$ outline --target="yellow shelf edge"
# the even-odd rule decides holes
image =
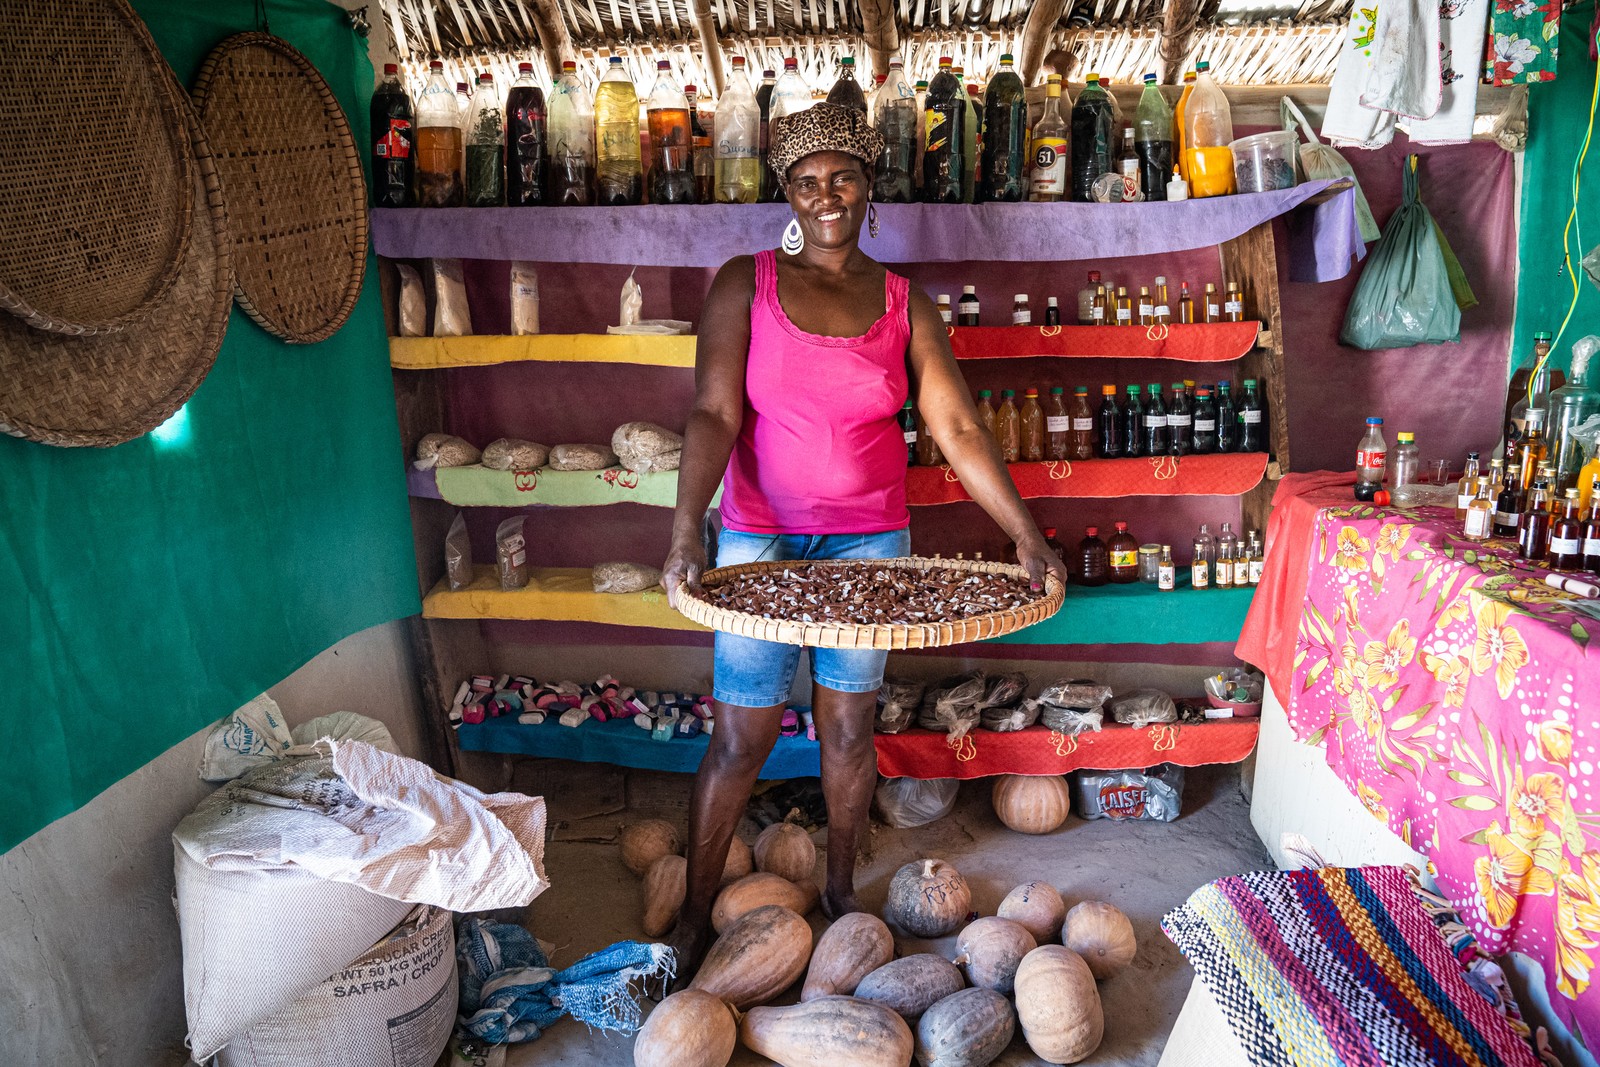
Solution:
[[[519,590],[501,590],[495,567],[488,566],[475,567],[475,579],[465,590],[451,591],[444,579],[424,597],[422,617],[434,619],[493,619],[527,621],[561,621],[707,632],[706,628],[685,618],[667,604],[665,593],[659,589],[631,594],[593,593],[591,570],[584,568],[531,568],[529,586]]]
[[[426,370],[494,365],[515,362],[575,362],[691,368],[695,365],[695,335],[662,336],[593,334],[540,334],[523,336],[477,335],[454,337],[389,337],[391,368],[409,370]]]

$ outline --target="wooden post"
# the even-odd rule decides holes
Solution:
[[[1037,0],[1030,9],[1023,31],[1019,53],[1019,72],[1024,85],[1030,85],[1037,76],[1052,35],[1065,9],[1065,0]]]
[[[528,0],[528,9],[532,16],[535,28],[552,80],[560,78],[562,61],[576,60],[577,56],[566,22],[554,0]]]
[[[858,4],[863,21],[863,38],[867,46],[871,61],[871,75],[887,74],[890,61],[901,47],[893,0],[859,0]]]
[[[719,99],[725,91],[725,75],[722,52],[709,0],[689,0],[689,10],[704,56],[705,65],[710,73],[716,95]]]
[[[1182,76],[1182,64],[1190,48],[1198,23],[1198,5],[1196,0],[1168,0],[1163,13],[1159,51],[1160,65],[1159,80],[1161,84],[1179,84]]]
[[[1272,221],[1268,221],[1219,246],[1224,284],[1235,281],[1240,285],[1246,317],[1260,320],[1263,332],[1255,347],[1241,360],[1240,375],[1258,380],[1261,397],[1267,409],[1267,444],[1271,455],[1265,479],[1242,500],[1242,518],[1245,528],[1265,529],[1276,481],[1291,468],[1286,385],[1284,377],[1282,316]]]

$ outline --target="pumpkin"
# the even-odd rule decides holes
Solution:
[[[682,845],[677,829],[669,822],[659,819],[647,819],[623,828],[619,836],[619,847],[623,863],[632,872],[641,876],[645,875],[653,864],[662,857],[680,853]]]
[[[807,882],[812,879],[816,862],[816,848],[809,835],[796,821],[802,816],[795,808],[784,821],[767,827],[757,838],[753,851],[753,860],[757,870],[774,874],[793,882]]]
[[[964,968],[968,982],[974,986],[990,989],[1008,997],[1012,992],[1015,972],[1022,959],[1038,945],[1034,937],[1018,923],[999,917],[978,918],[962,930],[956,941],[957,956],[952,962]]]
[[[720,884],[725,886],[750,874],[755,870],[750,847],[736,835],[731,839]]]
[[[995,812],[1003,824],[1014,831],[1031,834],[1051,833],[1064,823],[1070,811],[1070,794],[1064,776],[1001,775],[993,787],[992,801]]]
[[[690,986],[721,998],[740,1011],[773,999],[797,980],[805,970],[812,949],[811,930],[807,921],[786,907],[765,904],[733,921],[712,946]]]
[[[971,904],[971,895],[966,880],[953,866],[940,860],[930,858],[903,865],[892,878],[884,910],[884,918],[913,936],[924,938],[942,937],[956,930],[966,920]]]
[[[920,1018],[915,1037],[915,1058],[922,1067],[985,1067],[999,1056],[1010,1043],[1014,1035],[1015,1015],[1010,1003],[1005,997],[991,989],[969,988],[953,994],[936,1003]]]
[[[1017,886],[1008,893],[997,909],[997,916],[1019,923],[1041,944],[1054,941],[1060,933],[1065,913],[1064,902],[1058,890],[1048,883],[1036,881]]]
[[[816,906],[820,893],[814,883],[796,884],[774,874],[757,872],[746,876],[722,889],[715,902],[712,914],[712,926],[720,934],[736,919],[760,906],[774,904],[785,907],[799,915],[805,915]]]
[[[1111,904],[1101,901],[1085,901],[1073,907],[1066,915],[1062,933],[1062,943],[1083,957],[1096,979],[1109,979],[1133,960],[1138,945],[1131,923],[1125,914]]]
[[[650,1014],[636,1037],[633,1053],[635,1067],[725,1067],[731,1058],[737,1041],[737,1023],[731,1009],[721,999],[699,990],[685,989],[666,997]]]
[[[825,996],[853,994],[862,977],[893,960],[895,947],[892,935],[882,920],[870,914],[858,912],[843,915],[823,933],[813,952],[800,999],[804,1002]]]
[[[864,976],[857,986],[854,994],[857,998],[881,1003],[908,1019],[914,1020],[939,1001],[963,988],[965,983],[960,971],[954,964],[933,953],[921,953],[891,961]]]
[[[644,904],[641,923],[643,931],[648,937],[659,937],[667,933],[673,926],[686,895],[686,861],[682,856],[668,855],[658,859],[647,871],[643,882]]]
[[[1015,975],[1015,999],[1017,1014],[1027,1044],[1041,1059],[1054,1064],[1076,1063],[1093,1053],[1102,1040],[1104,1023],[1102,1008],[1093,974],[1081,956],[1065,946],[1047,945],[1035,949],[1024,958]]]
[[[850,997],[828,996],[790,1006],[753,1008],[744,1017],[739,1028],[740,1039],[751,1051],[788,1067],[908,1067],[913,1053],[914,1039],[909,1026],[901,1017],[883,1006]]]

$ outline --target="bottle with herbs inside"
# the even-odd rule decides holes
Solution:
[[[1142,453],[1149,456],[1161,456],[1169,454],[1171,443],[1166,408],[1160,385],[1152,382],[1148,387],[1147,399],[1145,403],[1143,422],[1144,432]]]
[[[1121,584],[1135,583],[1138,579],[1138,557],[1139,543],[1128,531],[1128,526],[1126,522],[1119,521],[1114,523],[1115,532],[1107,545],[1110,582]]]
[[[480,74],[469,114],[465,154],[466,168],[466,202],[468,206],[496,206],[504,203],[505,126],[499,98],[491,74]]]
[[[1268,451],[1263,418],[1263,408],[1255,379],[1244,379],[1244,394],[1239,403],[1239,433],[1238,452],[1263,452]]]
[[[1069,436],[1071,428],[1071,422],[1065,400],[1063,387],[1056,386],[1051,388],[1049,400],[1045,408],[1045,458],[1054,461],[1069,459]]]
[[[1025,462],[1041,462],[1045,457],[1045,416],[1038,399],[1038,389],[1029,387],[1025,392],[1024,401],[1018,413],[1020,432],[1020,459]]]
[[[1115,385],[1102,385],[1102,398],[1095,416],[1095,452],[1102,458],[1118,458],[1124,454],[1123,433],[1123,416],[1118,404]]]
[[[1061,458],[1076,460],[1087,460],[1093,458],[1095,453],[1096,418],[1089,404],[1087,386],[1075,386],[1073,400],[1069,410],[1070,424],[1065,453]]]
[[[560,78],[550,92],[548,112],[549,167],[545,203],[551,206],[585,206],[594,202],[595,146],[594,115],[588,96],[577,79],[575,61],[564,61]]]
[[[545,197],[545,180],[548,167],[547,150],[547,113],[543,90],[534,82],[532,63],[519,63],[517,77],[507,94],[506,107],[506,203],[512,206],[541,205]]]
[[[1192,416],[1192,451],[1197,454],[1210,454],[1218,451],[1218,415],[1217,406],[1213,398],[1211,388],[1207,386],[1198,386],[1195,392]]]
[[[1002,399],[995,416],[995,435],[1006,463],[1017,463],[1020,458],[1020,422],[1019,413],[1014,401],[1014,390],[1002,390]]]
[[[1175,456],[1183,456],[1193,451],[1193,422],[1191,404],[1186,384],[1182,382],[1171,383],[1172,396],[1167,415],[1167,423],[1170,453]]]
[[[417,148],[416,171],[418,202],[422,207],[446,207],[461,206],[464,196],[464,145],[460,111],[455,91],[445,79],[442,61],[431,61],[429,78],[417,102]]]
[[[415,164],[414,142],[416,134],[412,102],[399,77],[397,64],[384,64],[384,76],[370,102],[372,201],[376,207],[408,207],[411,203]]]
[[[1072,577],[1084,586],[1101,586],[1109,582],[1109,553],[1105,542],[1100,540],[1098,527],[1087,527],[1085,536],[1079,543],[1072,559],[1070,568]]]
[[[674,79],[669,61],[661,60],[657,64],[657,78],[648,101],[647,112],[653,159],[650,175],[651,203],[656,204],[695,204],[695,191],[692,154],[692,133],[687,100]]]
[[[1141,385],[1131,384],[1126,387],[1126,399],[1122,408],[1122,431],[1123,455],[1127,457],[1138,457],[1146,454],[1144,450],[1144,407],[1141,398]]]

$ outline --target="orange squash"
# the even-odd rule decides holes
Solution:
[[[1123,912],[1105,901],[1085,901],[1073,907],[1066,915],[1062,933],[1062,943],[1082,956],[1096,978],[1102,980],[1112,977],[1133,960],[1137,950],[1137,942],[1131,923]]]
[[[743,915],[729,926],[712,946],[690,987],[704,991],[720,998],[741,1011],[771,1000],[790,986],[804,973],[812,949],[811,930],[806,920],[783,906],[765,905]]]
[[[796,884],[774,874],[758,872],[746,876],[722,889],[715,902],[712,914],[712,924],[715,931],[721,933],[736,919],[760,906],[774,904],[785,907],[803,916],[811,911],[818,902],[820,894],[814,883]]]
[[[942,937],[956,930],[965,920],[971,908],[971,894],[967,882],[957,869],[941,860],[928,858],[902,866],[892,878],[884,910],[885,919],[913,936],[924,938]]]
[[[1015,1000],[1018,1018],[1028,1045],[1041,1059],[1054,1064],[1075,1064],[1093,1053],[1102,1040],[1104,1024],[1102,1007],[1093,975],[1083,958],[1065,946],[1045,944],[1024,957],[1015,977]]]
[[[673,928],[686,895],[686,859],[675,855],[668,855],[660,858],[648,869],[643,882],[644,904],[641,922],[644,933],[650,937],[661,937]]]
[[[1012,994],[1015,973],[1022,959],[1038,945],[1033,936],[1017,922],[997,917],[983,917],[967,925],[958,936],[956,944],[957,955],[953,962],[964,969],[968,981],[972,986],[990,989],[1007,996]]]
[[[796,821],[801,815],[796,808],[784,821],[767,827],[757,838],[753,851],[754,864],[757,870],[774,874],[793,882],[809,882],[813,878],[817,855],[815,846],[807,832]]]
[[[664,856],[680,854],[683,845],[677,830],[671,823],[661,819],[646,819],[623,828],[619,835],[619,849],[623,863],[635,874],[643,876],[657,860]]]
[[[1041,944],[1055,941],[1061,930],[1066,909],[1059,891],[1048,883],[1035,880],[1013,888],[1002,901],[997,910],[997,916],[1017,922],[1032,934],[1036,942]]]
[[[1011,1004],[1005,997],[990,989],[969,988],[953,994],[934,1004],[920,1019],[915,1036],[915,1058],[922,1067],[985,1067],[1003,1053],[1014,1036],[1015,1015]]]
[[[730,1007],[716,997],[699,990],[685,989],[669,996],[653,1009],[635,1039],[633,1054],[635,1067],[726,1067],[737,1043],[737,1023]]]
[[[735,835],[731,840],[720,885],[725,886],[750,874],[755,870],[751,849],[744,841]]]
[[[786,1007],[753,1007],[740,1023],[740,1040],[752,1051],[786,1067],[906,1067],[912,1060],[914,1040],[909,1026],[899,1015],[882,1006],[850,997],[828,996]]]
[[[1051,833],[1064,823],[1070,811],[1070,793],[1064,776],[1001,775],[995,782],[992,799],[994,809],[1003,824],[1014,831],[1031,834]]]
[[[820,937],[813,952],[800,998],[804,1002],[825,996],[853,994],[862,978],[893,960],[895,948],[893,937],[887,926],[874,915],[858,912],[841,916]]]
[[[891,961],[863,977],[856,987],[855,997],[883,1004],[908,1019],[915,1020],[934,1004],[964,987],[965,983],[961,972],[954,964],[933,953],[921,953]]]

